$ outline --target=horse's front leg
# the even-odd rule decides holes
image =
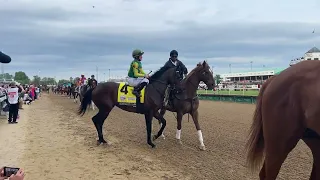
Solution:
[[[162,125],[160,117],[164,118],[164,114],[166,113],[166,108],[164,107],[163,106],[160,110],[160,114],[159,118],[157,118],[159,122],[160,127],[161,129]],[[164,130],[161,135],[162,138],[165,139]]]
[[[201,149],[199,150],[206,150],[206,146],[205,148],[202,132],[198,121],[199,114],[198,116],[198,110],[194,110],[191,114],[192,117],[196,128],[197,130],[198,137],[200,144],[199,148]]]
[[[153,112],[151,111],[147,112],[145,114],[146,127],[147,133],[147,143],[153,148],[157,147],[155,146],[157,145],[153,144],[151,137],[152,130],[152,126]]]
[[[179,144],[182,144],[181,139],[181,132],[182,124],[181,126],[182,122],[182,118],[183,116],[182,112],[177,112],[177,125],[176,138]]]
[[[157,134],[158,135],[153,136],[153,140],[155,140],[159,137],[161,137],[159,136],[163,137],[164,140],[165,138],[165,137],[163,133],[164,130],[166,126],[166,121],[163,117],[163,115],[162,117],[158,111],[155,111],[154,117],[157,119],[158,119],[160,126],[160,128]]]

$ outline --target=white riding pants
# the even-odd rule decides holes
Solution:
[[[149,80],[146,78],[141,77],[137,78],[133,78],[129,77],[128,80],[129,87],[130,86],[135,87],[140,84],[144,82],[147,82],[145,83],[149,84]]]

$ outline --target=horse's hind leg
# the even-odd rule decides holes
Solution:
[[[154,116],[152,111],[148,111],[150,112],[146,112],[145,115],[146,126],[147,132],[147,142],[152,148],[156,148],[154,147],[157,145],[153,144],[151,137],[152,129],[152,122],[153,116]]]
[[[105,120],[108,116],[110,112],[111,111],[103,111],[99,110],[99,111],[93,118],[92,116],[92,120],[96,128],[98,135],[98,139],[97,141],[98,145],[101,144],[106,143],[108,142],[104,140],[103,133],[103,125]]]
[[[161,128],[159,130],[157,134],[158,135],[153,136],[153,140],[155,140],[159,137],[161,137],[159,136],[163,137],[164,140],[165,138],[165,137],[163,133],[164,130],[166,126],[166,121],[163,117],[163,115],[162,117],[158,111],[156,111],[154,115],[155,118],[159,120]]]
[[[265,159],[263,167],[260,172],[260,179],[263,180],[275,180],[277,177],[283,162],[284,162],[287,156],[296,145],[301,137],[300,133],[290,129],[282,128],[280,124],[276,124],[279,125],[276,127],[270,126],[269,125],[267,130],[267,128],[263,128],[265,136],[264,135],[265,145]]]
[[[313,155],[313,166],[310,178],[310,180],[320,180],[320,139],[314,138],[310,138],[306,139],[303,139],[303,140],[308,146],[311,150]]]
[[[201,149],[199,150],[206,150],[204,143],[202,132],[199,124],[198,117],[199,119],[198,110],[194,110],[191,114],[193,120],[197,131],[198,137],[200,144],[199,148]]]

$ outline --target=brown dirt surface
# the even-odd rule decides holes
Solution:
[[[254,105],[204,101],[200,101],[200,122],[207,151],[198,150],[198,140],[196,131],[191,118],[189,123],[186,116],[184,116],[181,138],[183,145],[179,145],[175,139],[176,125],[176,119],[170,111],[165,116],[168,123],[165,131],[166,139],[159,138],[156,142],[157,148],[152,150],[146,143],[146,129],[143,115],[126,112],[114,107],[104,125],[104,136],[113,144],[100,146],[96,146],[96,130],[90,118],[97,112],[90,110],[81,118],[75,113],[78,105],[64,96],[43,94],[41,99],[21,111],[21,121],[15,125],[10,125],[0,118],[0,143],[1,165],[8,165],[23,167],[26,171],[27,175],[25,179],[94,179],[98,180],[107,179],[169,179],[216,180],[227,179],[243,180],[248,179],[258,179],[258,172],[250,173],[245,165],[244,145],[247,139],[248,130],[251,124]],[[306,179],[310,176],[312,164],[312,153],[302,141],[289,155],[282,167],[278,179]],[[153,121],[155,130],[159,127],[157,121]]]

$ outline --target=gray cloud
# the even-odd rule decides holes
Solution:
[[[288,65],[290,58],[301,56],[315,44],[320,44],[320,35],[311,33],[314,28],[320,29],[320,24],[285,22],[275,22],[247,23],[243,22],[233,23],[221,23],[206,25],[192,21],[175,22],[167,21],[167,25],[175,28],[164,28],[164,30],[144,32],[134,30],[98,27],[72,26],[66,26],[65,22],[69,22],[82,16],[84,20],[92,18],[92,14],[73,11],[66,11],[60,8],[52,8],[46,9],[36,9],[0,10],[0,22],[6,26],[0,29],[0,47],[14,58],[11,64],[6,67],[10,71],[15,71],[17,68],[35,74],[39,69],[47,75],[54,73],[69,77],[76,72],[82,73],[95,71],[95,66],[99,66],[103,72],[110,68],[117,69],[123,74],[131,60],[131,51],[135,48],[141,48],[146,52],[144,62],[145,66],[151,69],[155,69],[166,61],[170,50],[175,49],[179,51],[181,60],[185,62],[188,66],[193,67],[199,60],[210,59],[210,64],[224,68],[228,68],[228,59],[242,58],[238,64],[243,64],[246,57],[250,63],[250,57],[256,57],[255,66],[262,66],[263,62],[271,67]],[[238,62],[230,60],[234,65]]]

